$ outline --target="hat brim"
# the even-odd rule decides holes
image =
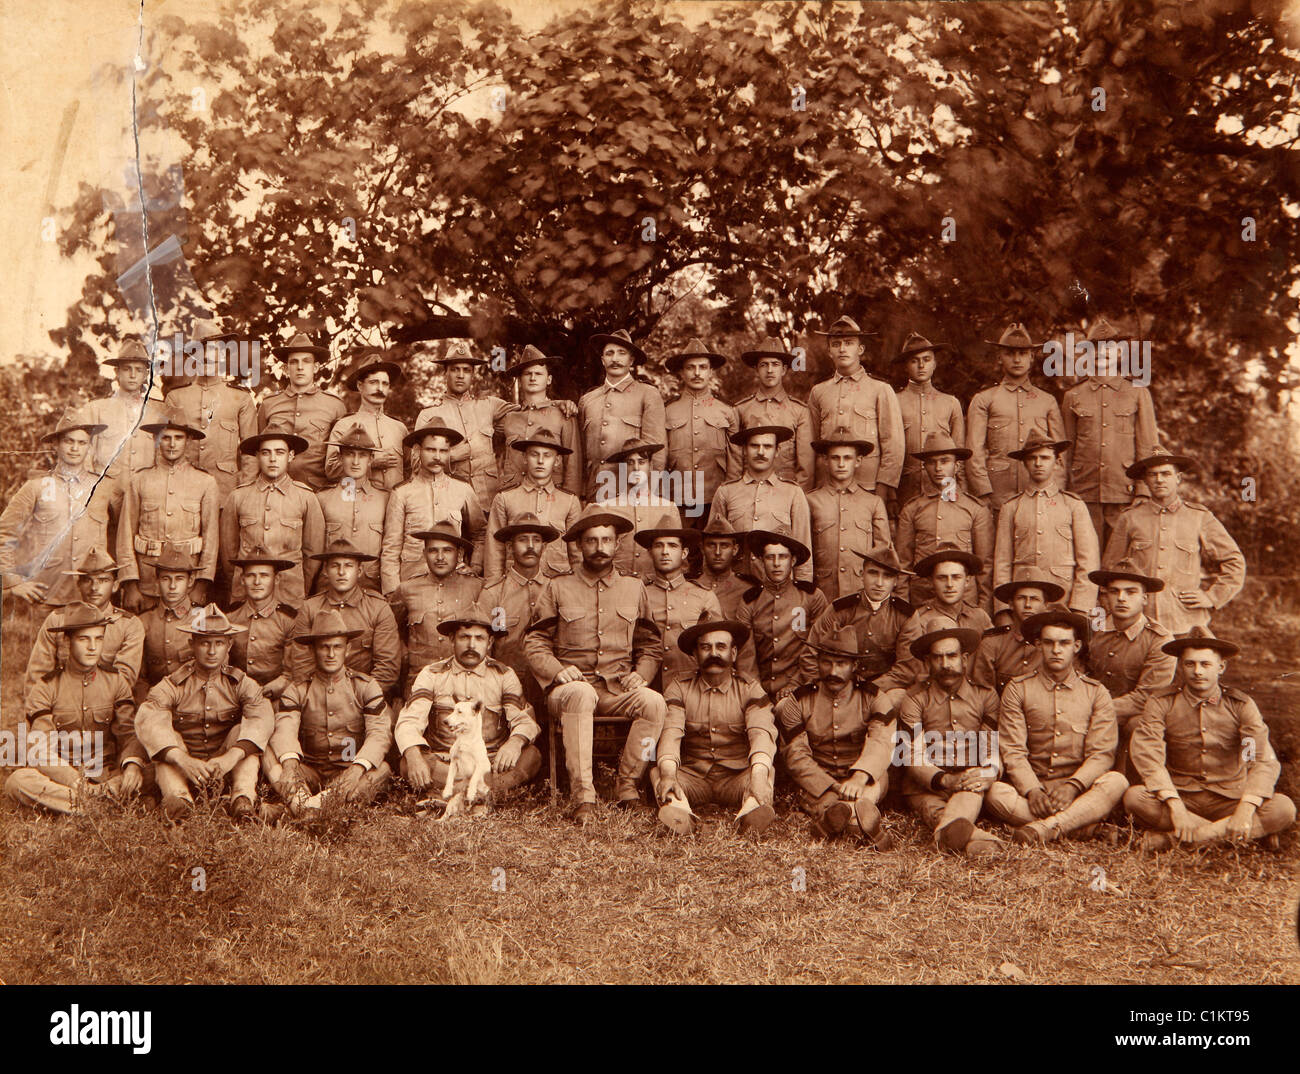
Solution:
[[[369,363],[356,371],[347,375],[343,383],[346,389],[356,391],[358,382],[365,377],[376,372],[387,372],[395,384],[405,378],[402,369],[394,362],[385,360],[379,362]]]
[[[453,447],[460,443],[465,439],[463,435],[455,430],[446,427],[434,426],[428,426],[409,433],[403,440],[403,445],[408,448],[417,445],[427,437],[432,435],[441,436],[448,439]]]
[[[177,623],[174,628],[187,634],[197,637],[221,637],[232,638],[237,635],[246,632],[247,628],[230,623],[225,630],[219,631],[198,629],[190,626]]]
[[[1063,598],[1065,594],[1064,588],[1054,582],[1046,580],[1024,579],[1001,584],[993,590],[994,597],[998,600],[1009,604],[1018,590],[1024,588],[1037,588],[1042,590],[1045,602],[1052,603]]]
[[[916,575],[924,577],[929,575],[938,564],[945,562],[960,562],[972,574],[978,574],[983,568],[983,563],[974,553],[958,550],[945,550],[930,554],[915,563],[913,569]]]
[[[1125,472],[1127,476],[1135,480],[1143,478],[1147,470],[1157,465],[1172,465],[1183,471],[1195,469],[1196,465],[1195,461],[1190,456],[1166,454],[1157,456],[1151,456],[1137,461],[1126,468]]]
[[[443,621],[437,625],[436,629],[438,633],[446,637],[452,637],[462,626],[476,626],[484,628],[490,635],[501,636],[505,634],[506,630],[495,627],[491,622],[479,619],[457,618]]]
[[[94,437],[100,435],[109,428],[106,424],[84,423],[77,423],[59,427],[40,438],[43,443],[55,441],[67,433],[78,430],[87,432],[89,436]]]
[[[865,330],[852,331],[840,330],[813,330],[812,334],[829,339],[834,338],[874,338],[878,337],[878,333]]]
[[[677,645],[680,651],[689,656],[694,657],[696,644],[699,638],[706,634],[724,630],[729,632],[736,647],[741,647],[750,636],[750,631],[748,627],[736,620],[717,620],[717,621],[698,623],[682,631],[677,640]]]
[[[646,353],[640,347],[628,340],[609,334],[595,334],[588,340],[588,348],[593,354],[597,352],[607,344],[612,343],[627,350],[634,355],[637,360],[643,363],[647,361]]]
[[[900,576],[914,576],[916,572],[907,568],[900,563],[889,563],[873,557],[866,553],[854,551],[864,561],[864,565],[870,563],[875,565]]]
[[[1240,652],[1240,648],[1232,642],[1213,637],[1186,637],[1173,639],[1161,646],[1161,651],[1172,656],[1179,657],[1186,649],[1209,649],[1218,653],[1226,659],[1236,655]]]
[[[436,358],[432,360],[432,364],[443,366],[447,366],[455,364],[466,364],[474,366],[487,367],[491,364],[487,359],[474,356],[456,356],[450,357]]]
[[[667,538],[678,538],[685,544],[697,544],[701,542],[702,536],[699,531],[683,527],[679,528],[647,529],[636,532],[633,539],[636,544],[649,550],[655,539],[662,537]]]
[[[237,566],[243,569],[254,566],[261,565],[271,566],[277,572],[289,569],[299,565],[294,562],[267,556],[269,557],[252,557],[233,559],[229,561],[232,566]]]
[[[972,450],[955,446],[950,449],[924,450],[907,453],[912,457],[923,460],[944,455],[951,455],[960,460],[969,459],[972,455]]]
[[[319,358],[328,358],[330,353],[329,347],[310,344],[286,345],[288,344],[275,347],[275,354],[283,363],[292,353],[310,353]],[[226,340],[230,339],[229,334],[219,337],[214,337],[208,341]]]
[[[74,624],[65,624],[47,628],[52,632],[68,634],[74,633],[79,631],[108,625],[109,620],[102,618],[91,622],[86,622]]]
[[[1089,620],[1083,615],[1069,611],[1051,610],[1037,613],[1026,618],[1020,625],[1021,636],[1029,643],[1036,644],[1043,628],[1054,625],[1073,627],[1078,640],[1087,641],[1090,631]]]
[[[544,542],[549,543],[560,538],[561,533],[557,528],[543,524],[529,524],[524,523],[504,526],[495,531],[493,535],[494,539],[503,543],[508,542],[520,534],[531,533],[540,536]]]
[[[631,533],[636,528],[632,520],[620,514],[609,512],[598,512],[577,520],[563,535],[563,539],[570,543],[580,540],[582,535],[586,530],[596,526],[613,526],[618,534]]]
[[[567,456],[573,454],[573,449],[558,443],[532,439],[522,439],[512,442],[510,448],[523,452],[533,446],[551,449],[559,455]]]
[[[615,452],[605,458],[605,464],[625,461],[631,454],[644,454],[652,456],[665,449],[665,445],[659,444],[645,444],[632,448],[625,448]]]
[[[1147,593],[1161,592],[1166,587],[1164,580],[1135,572],[1101,569],[1089,573],[1087,578],[1099,587],[1103,587],[1115,581],[1130,581],[1140,584]]]
[[[1046,341],[1034,342],[1035,341],[1023,342],[1007,343],[999,341],[987,340],[983,340],[985,344],[1003,349],[1012,350],[1033,350],[1040,349]]]
[[[430,540],[441,540],[455,545],[467,554],[471,554],[473,550],[473,541],[457,534],[428,530],[412,531],[409,536],[424,543]]]
[[[733,444],[743,447],[753,436],[771,434],[777,436],[777,445],[793,439],[794,431],[786,426],[755,426],[742,429],[735,433],[730,435],[728,439]]]
[[[811,446],[816,453],[826,453],[831,447],[847,446],[856,448],[862,456],[868,455],[875,450],[874,445],[867,441],[848,439],[819,439],[811,442]]]
[[[342,638],[350,640],[363,634],[363,630],[357,629],[337,632],[310,633],[296,636],[292,639],[296,644],[309,645],[326,638]]]
[[[509,377],[515,377],[530,368],[537,367],[543,367],[550,373],[556,366],[558,359],[547,356],[543,358],[531,359],[519,362],[503,371],[503,375]]]
[[[951,344],[944,342],[937,342],[923,346],[914,346],[910,348],[905,348],[897,353],[890,359],[891,363],[900,363],[915,355],[929,351],[935,352],[942,351],[951,351],[953,348]]]
[[[677,373],[686,360],[693,358],[707,358],[714,371],[725,366],[727,362],[726,356],[713,352],[681,352],[669,356],[665,361],[665,368],[671,372]]]
[[[240,454],[247,455],[256,455],[262,443],[269,440],[281,440],[285,441],[289,449],[296,454],[301,454],[308,449],[309,443],[306,439],[296,434],[281,432],[262,432],[240,442],[239,449]]]
[[[746,544],[752,554],[761,558],[762,554],[762,548],[768,544],[777,543],[781,544],[791,551],[797,565],[801,565],[811,559],[811,550],[794,537],[760,529],[750,531],[747,536]]]
[[[760,359],[769,357],[779,359],[788,367],[792,367],[795,357],[792,353],[782,351],[762,350],[741,352],[740,358],[742,363],[752,368],[756,366]]]
[[[140,430],[155,436],[165,431],[171,430],[184,432],[190,439],[201,440],[206,438],[206,433],[199,429],[175,422],[141,424]]]
[[[379,560],[379,556],[362,552],[358,550],[342,551],[326,551],[312,554],[309,559],[322,562],[337,558],[350,558],[362,562],[374,562]]]
[[[928,657],[931,647],[935,642],[949,638],[959,639],[963,653],[974,653],[983,639],[982,632],[973,628],[951,627],[929,632],[914,640],[909,647],[913,657],[923,661]]]
[[[117,366],[135,363],[143,364],[147,366],[152,365],[152,359],[147,356],[116,356],[104,360],[99,364],[106,365]]]
[[[1071,446],[1070,440],[1061,441],[1043,441],[1027,449],[1023,448],[1008,452],[1007,456],[1022,462],[1026,460],[1028,455],[1043,448],[1052,448],[1059,455]]]
[[[373,454],[377,453],[381,449],[373,444],[368,445],[357,443],[348,443],[344,442],[326,441],[326,447],[332,447],[342,451],[346,450],[363,451]]]

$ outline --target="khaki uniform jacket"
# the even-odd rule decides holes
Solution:
[[[582,512],[582,506],[577,496],[552,484],[541,488],[526,477],[512,488],[504,488],[493,498],[487,521],[487,539],[484,543],[484,578],[486,584],[492,584],[504,574],[511,556],[507,542],[497,541],[493,535],[502,528],[512,524],[523,514],[532,513],[545,524],[557,528],[563,535]],[[569,544],[561,537],[549,543],[544,549],[540,563],[542,571],[549,576],[568,572],[576,566],[580,558],[576,544]]]
[[[224,504],[238,485],[253,480],[258,470],[256,458],[239,454],[239,443],[259,432],[256,402],[250,392],[219,381],[211,384],[196,381],[168,392],[165,401],[168,409],[176,412],[184,423],[205,432],[205,439],[198,441],[189,440],[186,456],[192,464],[213,476],[217,480],[220,502]]]
[[[759,682],[774,697],[817,678],[816,653],[808,643],[812,627],[829,609],[830,604],[823,592],[808,585],[788,580],[780,587],[774,588],[765,584],[752,586],[744,595],[736,619],[750,629],[750,639],[745,648],[752,649]],[[742,672],[749,674],[749,666],[741,666]]]
[[[221,519],[221,557],[225,573],[232,578],[231,597],[233,601],[243,600],[242,568],[233,568],[229,560],[249,556],[260,546],[273,555],[300,565],[277,573],[275,591],[282,600],[298,601],[309,591],[319,568],[309,557],[324,549],[324,519],[318,499],[310,487],[283,474],[272,483],[260,474],[250,482],[237,487],[225,505]]]
[[[211,582],[214,578],[219,555],[221,498],[216,478],[195,467],[183,457],[174,465],[164,462],[133,473],[125,488],[122,511],[117,530],[116,555],[119,582],[141,579],[140,564],[153,565],[166,550],[171,549],[193,556],[198,568],[197,578]]]
[[[144,635],[142,673],[136,685],[136,699],[142,699],[153,685],[191,660],[192,654],[189,634],[178,627],[190,625],[194,607],[187,596],[174,609],[158,602],[141,613],[139,620]]]
[[[335,677],[315,670],[308,679],[287,685],[279,699],[269,746],[280,762],[297,757],[314,767],[330,768],[357,762],[368,772],[382,763],[392,742],[392,716],[385,702],[383,686],[371,677],[345,666]]]
[[[104,424],[109,427],[93,439],[90,464],[93,470],[112,479],[120,489],[125,487],[128,477],[155,464],[156,447],[153,435],[139,430],[140,425],[161,422],[164,417],[164,407],[161,401],[138,395],[131,397],[116,389],[112,395],[90,401],[81,408],[79,420],[92,424]]]
[[[982,502],[958,488],[951,499],[945,499],[939,490],[923,492],[908,502],[899,513],[896,550],[902,564],[910,565],[938,550],[943,544],[951,544],[980,558],[983,568],[975,580],[975,594],[980,604],[986,607],[992,599],[991,580],[994,564],[994,527],[991,513]]]
[[[741,604],[744,593],[748,591],[754,583],[750,580],[741,578],[732,571],[728,571],[720,575],[711,574],[706,568],[700,575],[692,580],[700,587],[714,593],[717,598],[724,617],[734,619]]]
[[[1041,667],[1037,672],[1013,679],[1002,692],[999,722],[1000,751],[1009,781],[1022,796],[1042,787],[1045,780],[1069,779],[1082,793],[1112,767],[1118,742],[1118,728],[1111,696],[1102,683],[1073,669],[1065,682],[1055,683]]]
[[[712,501],[711,517],[723,517],[738,531],[747,533],[756,529],[778,531],[784,528],[798,541],[809,548],[813,547],[810,511],[807,498],[801,488],[770,472],[761,479],[748,472],[735,481],[728,481],[719,487]],[[813,564],[810,560],[795,568],[795,580],[810,582],[813,578]]]
[[[234,635],[229,661],[234,666],[244,671],[263,687],[288,674],[286,666],[286,651],[291,631],[298,615],[299,607],[283,602],[277,602],[273,596],[260,610],[250,601],[244,601],[231,610],[228,617],[233,624],[247,627],[247,631]]]
[[[1173,683],[1177,660],[1171,655],[1163,652],[1161,647],[1173,637],[1170,630],[1142,615],[1127,630],[1109,629],[1093,633],[1088,644],[1090,674],[1104,685],[1111,694],[1121,729],[1127,726],[1131,719],[1141,713],[1152,692]]]
[[[1026,491],[1007,501],[999,513],[997,522],[992,585],[996,587],[1024,575],[1036,575],[1056,581],[1065,591],[1065,604],[1087,614],[1097,605],[1097,586],[1088,579],[1089,572],[1099,569],[1099,539],[1086,505],[1078,496],[1058,489],[1053,482],[1042,489]],[[995,610],[1001,611],[1008,606],[995,601]]]
[[[325,463],[327,442],[336,423],[346,415],[346,405],[339,396],[318,387],[302,392],[289,388],[265,398],[258,411],[258,432],[263,431],[271,424],[287,427],[308,441],[308,449],[290,461],[289,475],[315,492],[329,485]]]
[[[1137,459],[1150,456],[1158,443],[1158,432],[1150,391],[1120,377],[1093,377],[1071,388],[1063,398],[1064,438],[1069,442],[1070,490],[1089,503],[1127,503],[1133,498],[1134,484],[1124,471]]]
[[[483,704],[482,732],[490,757],[513,735],[531,744],[540,733],[540,728],[524,698],[519,678],[513,669],[489,656],[473,669],[464,668],[452,656],[425,666],[419,674],[407,703],[397,718],[394,735],[398,752],[403,753],[413,746],[426,746],[445,761],[455,738],[444,722],[453,707],[453,699],[481,700]]]
[[[96,475],[88,469],[67,470],[58,465],[48,474],[30,478],[17,490],[0,515],[0,571],[5,589],[28,579],[45,584],[43,602],[59,606],[79,599],[75,578],[65,575],[93,548],[107,548],[110,488],[95,489]]]
[[[903,388],[896,391],[904,431],[906,456],[904,460],[902,487],[917,492],[925,490],[929,484],[923,470],[921,460],[913,457],[911,453],[922,450],[927,437],[936,433],[948,434],[956,445],[965,445],[965,421],[960,402],[956,397],[939,391],[931,385],[924,390],[910,380]]]
[[[419,429],[431,424],[443,425],[460,433],[465,438],[451,449],[450,474],[470,483],[479,499],[485,504],[490,503],[500,487],[500,476],[495,448],[495,439],[506,414],[514,410],[514,405],[498,397],[473,393],[457,398],[447,393],[437,406],[423,408],[418,415],[414,429]]]
[[[380,568],[382,589],[385,594],[393,592],[402,581],[428,574],[423,541],[409,536],[415,532],[431,529],[438,521],[451,521],[462,535],[475,542],[475,555],[467,557],[462,552],[462,562],[473,560],[476,566],[481,562],[483,539],[486,522],[485,512],[474,489],[466,480],[444,474],[431,478],[421,471],[390,494],[386,509]]]
[[[302,681],[311,676],[315,667],[315,657],[311,646],[296,643],[294,639],[310,632],[317,618],[323,611],[332,610],[340,614],[349,630],[361,630],[361,634],[348,640],[345,665],[352,670],[374,678],[386,692],[397,684],[401,663],[401,642],[394,614],[387,601],[372,590],[357,585],[348,593],[340,596],[331,591],[325,591],[308,598],[302,605],[289,634],[290,644],[286,648],[286,662],[291,680]]]
[[[741,471],[740,450],[730,443],[729,437],[740,430],[740,418],[735,408],[716,398],[710,389],[697,394],[686,389],[678,399],[667,405],[665,412],[667,444],[667,469],[683,474],[702,475],[703,486],[701,494],[704,501],[710,502],[719,485],[727,479],[738,477]]]
[[[150,758],[157,758],[170,747],[183,747],[195,758],[205,760],[218,756],[232,727],[239,726],[237,746],[247,755],[257,755],[267,746],[274,726],[274,713],[257,682],[238,669],[226,665],[206,679],[191,661],[164,678],[152,688],[136,714],[136,734]]]
[[[582,396],[578,405],[578,417],[582,433],[584,458],[586,465],[586,499],[596,499],[596,476],[607,456],[621,449],[627,440],[637,437],[648,443],[666,443],[666,424],[665,407],[660,390],[628,375],[616,386],[611,386],[607,381]],[[663,470],[666,452],[657,452],[651,462],[652,470]]]
[[[330,442],[337,442],[354,430],[359,428],[365,431],[380,450],[373,454],[369,474],[369,484],[375,491],[389,492],[403,482],[406,450],[403,441],[409,431],[403,423],[389,415],[364,408],[344,416],[336,421],[328,437]],[[325,476],[331,482],[338,482],[343,474],[339,448],[328,445],[325,458]]]
[[[580,497],[583,493],[585,476],[582,439],[576,417],[565,416],[555,402],[549,400],[540,405],[520,404],[502,416],[500,423],[503,435],[504,445],[499,457],[500,490],[508,489],[525,480],[524,454],[511,446],[521,439],[530,439],[543,429],[558,434],[561,445],[570,449],[572,454],[558,456],[552,475],[553,481],[564,490]]]
[[[131,762],[143,765],[148,758],[136,737],[134,729],[135,706],[131,696],[131,685],[112,667],[101,663],[86,673],[74,668],[59,668],[41,677],[29,693],[26,709],[32,732],[50,736],[63,733],[100,732],[103,753],[98,760],[106,774],[114,767]],[[46,764],[54,768],[60,761],[52,754],[58,751],[57,744],[46,738]],[[29,757],[29,762],[35,767],[38,762]],[[76,760],[75,755],[64,760]]]
[[[699,672],[673,681],[664,690],[667,713],[657,750],[657,759],[676,761],[680,767],[707,777],[718,768],[733,772],[745,770],[755,763],[762,763],[771,768],[776,752],[776,729],[770,702],[759,683],[734,671],[719,687],[711,687]]]
[[[342,539],[348,540],[363,553],[381,557],[389,491],[375,487],[365,479],[347,484],[342,483],[322,490],[316,493],[324,521],[326,546]],[[361,563],[361,577],[368,588],[380,589],[380,563],[376,560]]]
[[[769,395],[761,389],[740,400],[736,405],[742,428],[765,426],[783,426],[793,430],[795,437],[778,445],[774,471],[779,477],[797,484],[806,492],[812,492],[815,482],[815,456],[811,444],[813,437],[810,411],[806,403],[791,397],[781,388]]]
[[[478,577],[456,571],[440,580],[428,574],[402,582],[389,598],[399,629],[399,635],[406,638],[407,652],[407,669],[405,679],[408,694],[417,676],[426,665],[452,656],[453,640],[437,632],[437,626],[445,620],[469,611],[478,600],[482,589],[482,581]]]
[[[843,782],[860,770],[874,783],[882,782],[888,772],[893,752],[896,722],[893,718],[870,714],[870,690],[851,683],[837,696],[821,683],[811,683],[800,687],[791,695],[777,702],[775,710],[783,742],[782,754],[789,774],[808,795],[816,798],[830,790],[834,782]]]
[[[969,678],[975,685],[994,690],[1000,695],[1011,679],[1032,673],[1040,668],[1042,656],[1040,649],[1024,640],[1017,625],[1008,624],[986,631],[985,638],[972,660]]]
[[[858,481],[873,491],[878,483],[897,489],[901,476],[905,452],[904,429],[897,396],[888,384],[869,375],[865,369],[860,368],[852,376],[836,374],[811,388],[809,402],[813,439],[817,440],[842,427],[847,427],[854,438],[862,439],[875,445],[875,450],[858,463]]]
[[[813,564],[816,584],[829,600],[860,591],[863,561],[860,555],[876,545],[893,543],[885,501],[856,482],[843,489],[823,485],[807,495],[813,538]]]
[[[100,653],[100,663],[112,666],[130,686],[134,686],[141,672],[146,629],[137,617],[111,604],[103,613],[108,620]],[[58,668],[66,666],[69,660],[67,635],[58,630],[66,620],[66,609],[58,608],[50,612],[37,632],[28,658],[25,679],[25,689],[28,696],[36,683]]]
[[[1018,461],[1009,457],[1009,452],[1019,450],[1032,431],[1039,431],[1055,442],[1065,439],[1065,429],[1059,406],[1051,394],[1028,383],[1017,387],[1004,380],[995,386],[982,390],[973,397],[967,412],[966,431],[966,446],[973,454],[964,466],[971,492],[977,495],[990,497],[990,506],[996,512],[1008,499],[1030,487],[1024,467]]]
[[[531,678],[524,652],[523,637],[534,616],[536,607],[548,578],[540,572],[533,578],[527,578],[512,565],[497,582],[483,588],[477,601],[500,621],[504,622],[506,633],[497,638],[494,648],[495,658],[519,672],[522,681],[525,674]]]
[[[891,596],[874,609],[863,593],[841,596],[813,624],[808,643],[814,648],[847,627],[854,628],[860,655],[857,667],[858,675],[865,680],[889,670],[896,660],[899,635],[914,612],[912,605],[898,596]]]
[[[906,688],[927,679],[928,670],[924,662],[911,656],[911,643],[932,629],[930,621],[937,616],[956,620],[958,626],[976,630],[982,635],[992,627],[992,621],[983,609],[963,601],[957,606],[956,613],[939,605],[936,601],[929,601],[919,606],[902,626],[897,637],[895,661],[889,671],[875,681],[876,688],[881,691],[896,688]]]
[[[696,671],[695,661],[677,648],[677,640],[684,629],[705,620],[718,620],[722,618],[722,611],[715,595],[687,580],[682,573],[669,581],[657,576],[646,577],[644,581],[652,617],[662,635],[664,647],[662,670],[662,681],[665,686],[673,679]]]
[[[997,694],[963,679],[955,691],[947,692],[927,677],[909,688],[898,709],[898,730],[906,734],[910,749],[905,755],[906,770],[905,789],[911,793],[931,793],[933,777],[946,772],[960,772],[980,765],[982,760],[1000,769],[1002,761],[990,747],[999,731],[999,706]],[[940,749],[936,752],[927,741],[928,735]],[[980,737],[984,736],[985,754],[981,756]]]

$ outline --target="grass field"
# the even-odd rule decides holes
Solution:
[[[937,853],[912,817],[888,816],[901,845],[889,854],[812,840],[805,819],[786,802],[778,823],[759,844],[735,835],[723,816],[709,818],[698,836],[683,841],[658,830],[652,818],[602,810],[594,827],[578,831],[538,788],[484,818],[438,823],[413,816],[410,796],[399,793],[378,809],[327,814],[311,830],[255,824],[235,830],[216,803],[205,803],[180,830],[166,830],[152,811],[103,802],[76,818],[35,817],[0,806],[0,977],[8,983],[752,982],[1300,983],[1295,916],[1300,838],[1287,832],[1279,852],[1219,850],[1147,856],[1128,844],[1070,843],[1032,851],[1009,844],[1000,859],[981,866]],[[1272,648],[1252,662],[1236,661],[1232,678],[1252,691],[1268,718],[1285,767],[1281,789],[1295,795],[1300,754],[1300,685],[1293,648]],[[12,722],[17,686],[4,683],[5,723]]]

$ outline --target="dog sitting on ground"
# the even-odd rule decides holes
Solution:
[[[448,801],[443,820],[464,811],[482,800],[486,809],[487,797],[486,777],[490,770],[489,757],[482,733],[482,700],[457,700],[446,718],[446,724],[455,736],[450,751],[449,771],[442,796]],[[456,784],[464,780],[464,790],[454,791]]]

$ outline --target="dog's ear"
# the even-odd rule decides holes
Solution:
[[[476,714],[481,714],[483,708],[483,704],[481,699],[475,699],[474,703],[473,710]]]

